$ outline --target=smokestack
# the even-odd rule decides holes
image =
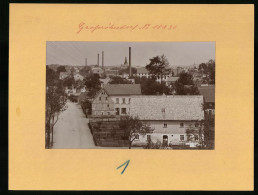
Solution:
[[[129,47],[129,75],[131,78],[131,47]]]
[[[104,66],[104,51],[102,51],[102,69]]]
[[[87,58],[85,58],[85,66],[87,66]]]
[[[99,67],[99,55],[98,53],[97,60],[97,64]]]

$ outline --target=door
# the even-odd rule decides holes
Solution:
[[[163,146],[168,146],[168,136],[167,135],[163,135]]]

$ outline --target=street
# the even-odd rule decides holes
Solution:
[[[68,149],[77,148],[97,148],[94,143],[92,135],[88,126],[88,122],[89,122],[88,118],[86,118],[79,104],[68,101],[66,105],[69,107],[63,112],[59,114],[59,119],[57,122],[54,127],[54,139],[53,148],[55,149],[59,149],[70,148]]]

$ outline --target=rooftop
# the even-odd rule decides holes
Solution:
[[[139,95],[143,94],[141,92],[141,88],[140,84],[106,84],[108,85],[104,85],[104,88],[108,95]]]
[[[180,78],[178,77],[168,77],[167,80],[169,82],[174,82],[178,80]]]
[[[199,86],[198,89],[200,93],[200,94],[204,96],[204,100],[207,102],[211,102],[214,103],[215,101],[215,85],[210,85],[206,86]]]
[[[170,96],[163,95],[159,96],[135,96],[131,97],[130,110],[130,114],[133,116],[138,116],[142,120],[196,120],[200,120],[204,119],[204,113],[202,103],[203,105],[203,96],[197,95],[186,95],[182,96],[180,95]],[[161,111],[164,110],[164,112]]]
[[[147,74],[150,72],[144,67],[140,67],[142,68],[137,68],[137,74]]]

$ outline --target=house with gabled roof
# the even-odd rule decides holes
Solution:
[[[164,145],[176,145],[191,144],[191,146],[196,146],[199,142],[202,135],[198,134],[200,126],[200,122],[204,119],[203,102],[203,96],[199,95],[173,95],[165,96],[167,95],[155,96],[143,96],[131,97],[130,108],[130,115],[134,117],[138,117],[142,121],[147,122],[154,131],[145,135],[138,135],[134,141],[132,145],[146,145],[150,140],[155,143],[155,142],[160,141]],[[191,127],[195,129],[196,133],[191,135],[187,134],[186,130]]]
[[[137,96],[142,94],[140,84],[107,84],[97,93],[93,100],[92,105],[92,115],[98,116],[107,115],[128,115],[130,112],[130,102],[131,96]]]
[[[201,95],[203,95],[204,99],[205,109],[206,113],[210,115],[214,115],[215,113],[215,85],[211,85],[207,84],[206,85],[202,85],[198,87],[198,89]]]

